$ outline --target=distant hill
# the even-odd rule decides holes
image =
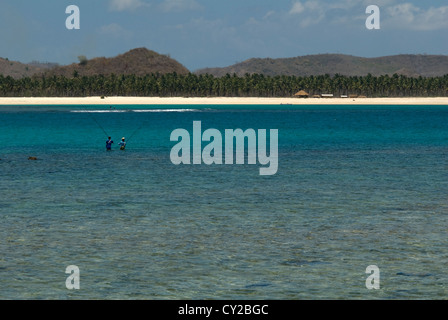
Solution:
[[[0,58],[0,73],[5,77],[10,76],[14,78],[14,79],[18,79],[31,76],[34,74],[43,72],[45,69],[41,66],[24,64],[16,61],[11,61],[6,58]]]
[[[28,66],[32,66],[45,70],[51,69],[59,66],[59,64],[58,63],[44,62],[36,61],[32,61],[32,62],[27,64]]]
[[[237,64],[222,68],[208,68],[199,70],[193,73],[200,74],[209,74],[219,77],[229,74],[236,74],[240,76],[257,73],[269,76],[286,75],[304,76],[328,74],[332,75],[337,74],[349,76],[363,76],[370,73],[374,76],[399,74],[414,77],[422,76],[427,77],[442,76],[448,74],[448,56],[440,55],[399,55],[374,58],[367,58],[338,54],[320,54],[286,58],[274,59],[270,58],[253,58]],[[88,60],[86,57],[79,62],[64,66],[53,63],[34,62],[27,64],[15,61],[10,61],[5,58],[0,58],[0,74],[17,79],[43,73],[48,76],[59,75],[71,78],[75,75],[81,76],[102,75],[114,74],[119,75],[127,75],[134,74],[138,76],[154,73],[164,74],[169,73],[188,74],[190,71],[177,61],[166,55],[162,55],[145,48],[137,48],[112,58],[99,57]]]
[[[374,76],[399,74],[414,77],[422,76],[425,77],[442,76],[448,73],[448,56],[438,55],[402,55],[388,56],[376,58],[365,58],[347,55],[337,54],[322,54],[318,55],[311,55],[288,58],[273,59],[269,58],[255,58],[230,66],[222,68],[208,68],[199,70],[194,73],[199,74],[209,74],[219,77],[223,76],[228,73],[243,76],[247,73],[252,74],[257,73],[269,76],[286,75],[304,76],[329,74],[330,75],[338,74],[349,76],[363,76],[370,73]]]
[[[80,76],[105,75],[113,74],[120,75],[129,75],[134,74],[138,76],[143,76],[147,74],[156,73],[164,74],[169,73],[188,74],[189,70],[175,60],[169,57],[144,48],[138,48],[112,58],[107,58],[103,57],[86,60],[81,59],[80,63],[75,63],[70,65],[57,67],[51,69],[44,74],[49,75],[62,75],[69,78],[73,77],[76,72]]]

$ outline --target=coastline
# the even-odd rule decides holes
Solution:
[[[15,97],[11,98],[0,98],[0,106],[9,106],[20,105],[22,106],[31,105],[35,106],[40,105],[448,105],[448,97],[444,97],[426,98],[422,97],[408,98],[305,98],[269,98],[247,97],[215,97],[199,98],[193,97],[189,98],[185,97],[169,97],[165,98],[157,97],[106,97],[103,99],[100,97],[77,97],[73,98],[51,97],[33,97],[29,98],[21,97]]]

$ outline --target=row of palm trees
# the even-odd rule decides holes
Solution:
[[[188,96],[192,97],[213,96],[226,97],[230,96],[247,97],[251,96],[262,97],[290,97],[300,90],[305,90],[311,95],[318,95],[328,93],[336,95],[363,95],[371,97],[436,96],[448,96],[448,75],[441,77],[409,77],[402,75],[363,76],[323,75],[302,77],[298,76],[276,76],[272,77],[259,74],[247,74],[243,76],[232,75],[228,74],[222,77],[217,77],[207,74],[202,75],[192,74],[182,75],[174,73],[161,75],[157,73],[141,77],[133,75],[110,75],[80,76],[75,72],[72,78],[60,76],[39,76],[17,79],[0,75],[0,96],[6,97],[23,96],[48,96],[71,97],[100,96]]]

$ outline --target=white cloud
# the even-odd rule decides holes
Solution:
[[[144,2],[140,0],[111,0],[110,3],[110,9],[113,11],[121,11],[134,10],[140,7],[149,6],[149,4]]]
[[[304,12],[305,8],[301,2],[298,2],[294,3],[290,11],[288,12],[291,14],[299,14],[303,12]]]
[[[319,13],[324,14],[330,10],[337,9],[344,9],[345,11],[352,10],[356,6],[360,6],[359,0],[347,0],[335,2],[334,1],[316,0],[309,0],[303,3],[299,1],[294,2],[291,9],[289,10],[289,14],[293,15],[298,14],[307,13],[307,14],[319,12]]]
[[[299,1],[295,2],[289,12],[290,15],[300,15],[301,19],[299,24],[303,27],[306,27],[317,24],[325,18],[327,6],[318,0],[311,0],[303,3]]]
[[[331,1],[325,0],[309,0],[305,1],[295,1],[288,12],[289,16],[296,16],[300,17],[300,26],[305,27],[315,25],[323,21],[337,24],[354,22],[358,23],[359,20],[366,19],[365,8],[371,4],[375,4],[379,6],[381,13],[381,23],[385,28],[396,29],[406,29],[416,31],[430,31],[435,30],[448,29],[448,6],[424,8],[409,2],[400,3],[396,0],[362,0],[364,1],[354,0]]]
[[[400,29],[405,29],[417,31],[431,31],[443,29],[448,29],[448,6],[444,6],[436,8],[435,7],[431,7],[426,10],[420,8],[410,3],[405,3],[393,6],[386,9],[387,17],[387,24],[392,27]]]
[[[202,9],[202,6],[198,4],[195,0],[164,0],[160,5],[160,7],[163,11],[168,12],[178,11],[197,10]]]
[[[275,15],[277,13],[274,11],[270,11],[268,12],[267,12],[263,18],[264,19],[266,19],[270,17]]]
[[[406,4],[400,4],[386,9],[387,14],[390,18],[390,21],[395,21],[394,25],[407,25],[411,24],[414,20],[414,14],[419,11],[419,8],[418,8],[413,5],[409,3],[404,3]]]

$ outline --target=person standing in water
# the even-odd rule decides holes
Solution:
[[[114,143],[111,139],[111,137],[108,137],[108,140],[106,142],[106,149],[107,151],[111,151],[112,144]]]
[[[126,144],[124,136],[120,142],[119,141],[120,150],[125,150]]]

